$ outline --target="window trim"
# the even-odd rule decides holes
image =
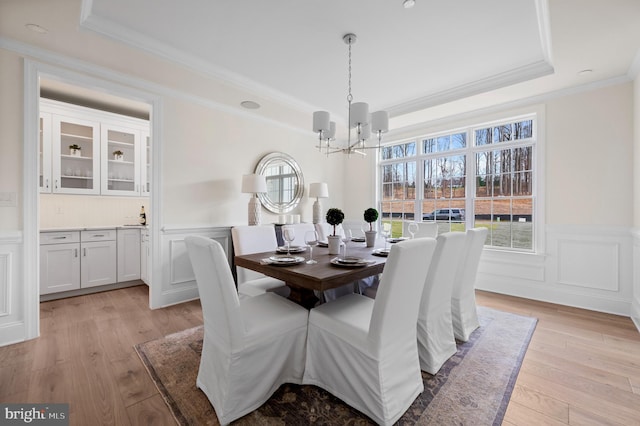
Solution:
[[[475,153],[495,149],[504,149],[522,145],[521,140],[501,142],[478,146],[475,145],[475,130],[492,126],[520,121],[528,118],[533,119],[533,150],[532,169],[535,174],[532,190],[534,225],[532,249],[526,250],[508,247],[486,246],[485,249],[497,252],[507,252],[512,254],[541,255],[545,254],[545,227],[546,227],[544,190],[545,186],[545,161],[546,110],[544,105],[540,104],[526,107],[505,109],[489,113],[485,112],[470,114],[465,118],[460,120],[446,119],[429,122],[403,133],[401,129],[392,132],[382,146],[384,147],[416,141],[416,156],[381,160],[381,151],[376,158],[376,185],[375,190],[376,204],[380,209],[382,205],[382,165],[411,161],[416,161],[416,184],[423,191],[424,171],[420,163],[426,159],[462,153],[467,156],[465,199],[466,218],[465,225],[468,230],[473,225],[474,215],[473,203],[476,198],[470,189],[475,188]],[[441,135],[457,133],[465,130],[467,137],[467,147],[463,149],[424,154],[423,141]],[[414,210],[422,214],[423,192],[415,192],[421,197],[416,197]],[[403,136],[391,140],[394,134]]]

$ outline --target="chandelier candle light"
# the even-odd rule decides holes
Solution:
[[[261,225],[261,204],[257,196],[258,193],[263,193],[267,192],[266,177],[258,174],[249,174],[247,175],[243,175],[241,193],[248,193],[252,194],[251,198],[248,205],[248,225]]]
[[[348,133],[346,147],[331,146],[331,142],[335,140],[336,126],[335,122],[331,121],[329,111],[316,111],[313,115],[313,131],[319,134],[319,143],[318,147],[321,152],[324,147],[327,155],[331,153],[342,152],[347,154],[356,153],[364,155],[363,149],[380,148],[382,134],[388,132],[388,111],[377,111],[370,114],[368,104],[364,102],[353,102],[353,98],[351,86],[351,47],[356,41],[356,36],[350,33],[343,36],[343,40],[348,46],[348,93],[347,97],[348,107]],[[370,138],[372,133],[378,138],[378,146],[365,146],[366,141]],[[352,141],[351,129],[355,129],[355,137]]]
[[[309,188],[309,197],[311,198],[315,197],[316,199],[313,205],[313,222],[314,224],[322,222],[322,207],[319,198],[328,198],[328,187],[327,183],[310,183]]]

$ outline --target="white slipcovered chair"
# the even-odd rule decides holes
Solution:
[[[420,238],[425,237],[436,238],[438,235],[438,224],[435,222],[415,222],[418,226],[418,231],[414,235],[415,238]],[[403,222],[403,236],[408,237],[412,236],[408,229],[408,225],[412,222]]]
[[[333,235],[333,225],[329,225],[328,223],[324,222],[320,223],[317,223],[314,225],[318,234],[319,241],[328,242],[327,238],[329,235]],[[340,235],[340,236],[344,235],[343,228],[341,224],[336,226],[336,235]]]
[[[436,374],[441,367],[450,357],[456,353],[457,349],[452,327],[451,302],[452,289],[456,271],[461,264],[460,254],[463,253],[466,234],[462,232],[448,232],[438,236],[436,249],[431,264],[422,295],[417,324],[417,332],[418,350],[421,369],[431,374]]]
[[[479,327],[476,307],[475,292],[475,283],[480,259],[488,231],[487,228],[475,228],[467,230],[466,235],[465,247],[462,258],[461,266],[458,270],[454,282],[451,303],[452,321],[455,338],[463,342],[467,341],[473,331]]]
[[[227,424],[259,407],[285,382],[300,384],[304,370],[308,311],[291,301],[270,293],[240,300],[236,291],[226,256],[220,244],[215,240],[198,236],[188,236],[185,241],[198,286],[204,319],[204,338],[201,358],[196,385],[204,392],[211,403],[221,424]]]
[[[278,245],[274,225],[250,226],[236,226],[231,229],[232,240],[235,254],[241,255],[271,251],[276,252]],[[283,281],[265,275],[255,271],[240,267],[236,267],[237,280],[238,284],[238,293],[241,298],[257,296],[266,292],[275,292],[280,295],[286,297],[289,295],[290,290]]]
[[[424,238],[401,242],[392,247],[382,275],[377,298],[373,299],[357,294],[351,294],[310,310],[307,344],[307,359],[303,383],[316,385],[326,390],[368,416],[378,424],[390,425],[397,421],[424,389],[419,365],[416,341],[416,325],[421,295],[436,243],[433,239]]]

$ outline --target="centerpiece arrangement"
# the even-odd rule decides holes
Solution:
[[[340,244],[341,238],[336,232],[336,227],[342,223],[344,219],[344,214],[341,209],[335,208],[330,208],[326,214],[326,220],[328,224],[333,226],[333,234],[328,236],[327,235],[329,254],[339,254],[340,250]]]
[[[376,232],[373,228],[373,223],[377,221],[379,216],[378,211],[374,208],[369,208],[364,211],[364,219],[369,225],[370,229],[367,231],[365,231],[366,247],[371,247],[375,246]]]

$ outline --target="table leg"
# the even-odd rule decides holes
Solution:
[[[291,290],[288,298],[298,304],[308,309],[312,308],[316,305],[319,300],[314,294],[313,290],[308,289],[289,284],[287,284]]]

